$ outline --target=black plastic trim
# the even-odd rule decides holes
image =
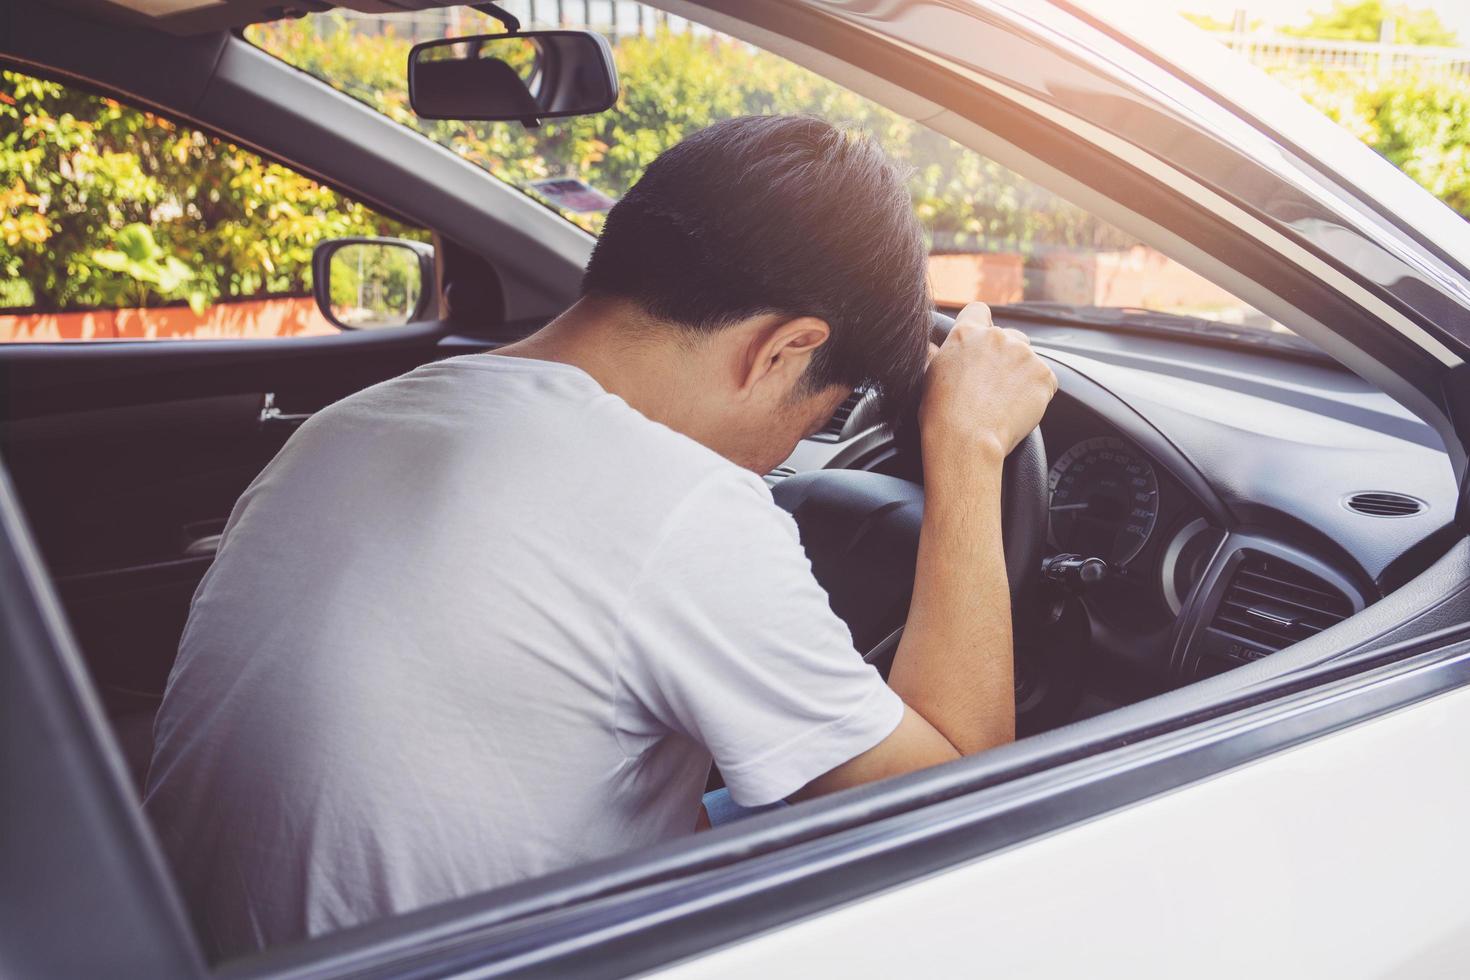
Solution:
[[[342,331],[354,331],[362,328],[343,322],[333,312],[330,299],[331,279],[331,258],[342,248],[353,245],[380,245],[404,248],[414,253],[418,261],[420,276],[420,290],[416,305],[403,325],[425,322],[425,316],[435,304],[431,302],[438,286],[435,274],[435,250],[432,245],[408,239],[379,236],[349,236],[321,241],[314,247],[311,262],[313,288],[312,295],[322,316],[332,325]]]
[[[181,581],[196,582],[202,577],[214,560],[214,553],[190,556],[120,568],[111,568],[59,576],[54,579],[55,589],[70,600],[100,596],[116,595],[122,592],[173,584]]]
[[[6,976],[149,978],[203,976],[203,963],[185,912],[131,788],[129,776],[108,729],[101,708],[21,518],[7,475],[0,467],[0,768],[0,943]]]
[[[405,371],[430,355],[439,341],[457,330],[454,323],[436,320],[396,327],[321,336],[232,340],[92,341],[69,344],[0,344],[0,411],[8,420],[104,407],[150,404],[174,399],[211,397],[226,393],[271,391],[332,376],[346,381],[355,369],[397,358]]]
[[[1445,397],[1449,408],[1450,416],[1467,457],[1470,457],[1470,361],[1450,370],[1446,385]],[[1459,502],[1455,517],[1455,523],[1463,531],[1470,535],[1470,468],[1466,469],[1461,481]]]

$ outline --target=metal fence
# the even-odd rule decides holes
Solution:
[[[501,6],[519,19],[525,28],[587,27],[614,39],[631,36],[649,36],[661,30],[683,33],[710,34],[709,28],[631,0],[503,0]],[[364,14],[347,11],[341,13],[362,33],[389,31],[416,41],[467,33],[482,29],[487,22],[480,15],[468,13],[462,6],[424,10],[399,14]]]
[[[1437,78],[1459,77],[1470,78],[1470,49],[1367,42],[1318,40],[1257,33],[1232,32],[1216,34],[1219,40],[1257,65],[1269,71],[1291,71],[1314,70],[1379,76],[1402,75]]]
[[[1269,71],[1315,70],[1356,74],[1470,78],[1470,48],[1447,48],[1375,42],[1331,41],[1236,30],[1214,34],[1222,43]],[[711,34],[710,29],[632,0],[505,0],[501,6],[519,18],[525,28],[588,27],[613,38],[652,34],[660,30]],[[342,11],[361,33],[390,30],[416,41],[471,32],[485,27],[486,19],[459,6],[395,14],[364,14]]]

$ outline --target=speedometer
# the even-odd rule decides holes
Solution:
[[[1053,545],[1062,551],[1102,558],[1114,565],[1124,565],[1137,556],[1153,531],[1158,515],[1158,480],[1151,464],[1121,438],[1099,437],[1079,442],[1058,458],[1050,472],[1050,534]]]

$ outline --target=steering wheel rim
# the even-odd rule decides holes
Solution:
[[[923,505],[922,469],[917,426],[917,406],[910,406],[895,431],[893,468],[902,476],[855,470],[822,470],[790,476],[773,487],[773,499],[795,518],[815,576],[827,592],[835,612],[848,623],[855,643],[872,659],[892,643],[906,620]],[[1012,603],[1013,622],[1024,622],[1044,553],[1048,507],[1047,462],[1039,428],[1023,439],[1003,463],[1001,517],[1006,572]],[[942,340],[954,320],[935,313],[936,339]],[[892,568],[902,563],[910,572],[895,584]]]
[[[1037,583],[1045,546],[1049,512],[1048,466],[1043,438],[1038,426],[1020,441],[1003,462],[1002,477],[1001,523],[1007,576],[1014,613],[1020,610]],[[894,445],[901,470],[910,478],[922,482],[922,463],[917,412],[918,405],[907,405],[895,434]],[[941,345],[956,322],[951,317],[935,310],[931,334],[934,343]]]
[[[885,666],[908,615],[923,515],[923,467],[917,435],[917,407],[911,407],[894,434],[893,475],[857,470],[818,470],[787,477],[772,488],[772,498],[794,517],[814,575],[827,594],[833,610],[848,625],[858,649]],[[1039,578],[1047,528],[1047,454],[1039,429],[1035,429],[1009,454],[1001,471],[1001,528],[1013,623],[1027,622],[1031,595]],[[935,313],[936,332],[941,340],[955,320]]]

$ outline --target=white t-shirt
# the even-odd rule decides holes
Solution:
[[[198,589],[159,717],[145,803],[207,945],[221,956],[334,930],[691,833],[712,755],[739,804],[774,802],[883,740],[900,722],[903,703],[860,658],[812,574],[792,519],[774,504],[763,481],[694,441],[644,417],[572,365],[476,354],[427,365],[328,407],[305,424],[237,502],[216,560]]]

